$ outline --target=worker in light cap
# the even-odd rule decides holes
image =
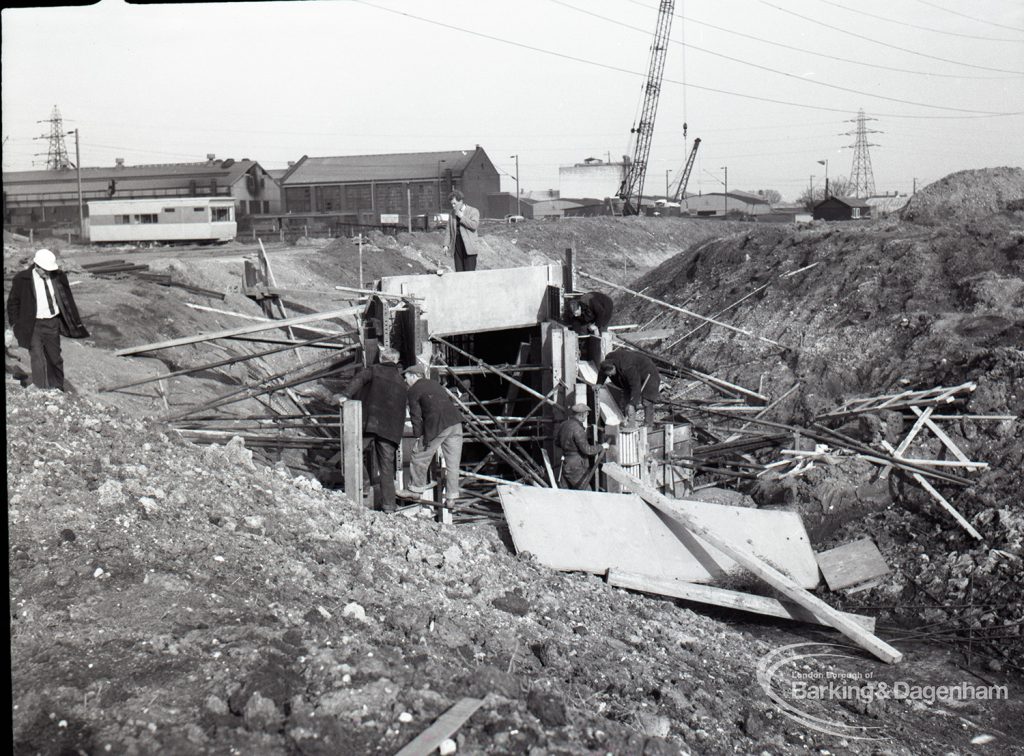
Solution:
[[[29,350],[33,386],[43,389],[66,389],[61,345],[61,335],[71,338],[85,338],[90,335],[81,321],[70,287],[66,273],[60,270],[56,256],[49,249],[38,249],[30,267],[15,274],[6,308],[8,321],[19,345]]]
[[[351,397],[362,401],[364,451],[366,455],[367,477],[374,493],[374,509],[390,513],[397,510],[395,486],[396,454],[404,432],[406,412],[407,388],[400,372],[398,350],[383,346],[379,351],[379,362],[358,372],[338,398],[342,403]]]
[[[556,433],[556,442],[562,453],[559,485],[564,488],[583,490],[589,477],[590,465],[588,458],[608,448],[608,443],[597,445],[589,443],[587,439],[586,423],[589,413],[589,407],[583,403],[578,403],[570,409],[571,416],[561,423]]]

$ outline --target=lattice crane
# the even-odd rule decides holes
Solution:
[[[630,130],[635,136],[634,150],[631,163],[626,167],[624,177],[617,196],[623,201],[623,212],[626,216],[639,214],[641,210],[643,188],[663,76],[668,41],[674,10],[674,0],[660,0],[656,28],[650,51],[649,69],[645,85],[643,106],[639,122]]]
[[[689,154],[684,168],[680,177],[677,181],[671,197],[669,199],[673,202],[679,202],[684,198],[686,189],[693,167],[698,149],[701,142],[701,138],[695,138],[692,149]]]

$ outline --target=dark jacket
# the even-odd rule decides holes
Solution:
[[[355,376],[343,392],[344,396],[362,401],[363,433],[379,436],[396,444],[400,443],[403,436],[405,423],[407,387],[397,365],[378,363],[362,370]]]
[[[586,429],[582,423],[574,417],[570,417],[559,426],[556,435],[557,444],[561,449],[564,457],[582,457],[596,454],[602,449],[600,445],[590,444],[587,439]]]
[[[576,319],[579,324],[585,326],[593,323],[602,333],[606,331],[613,315],[614,306],[612,298],[602,292],[590,292],[580,296],[578,300],[581,306],[581,315]]]
[[[616,372],[611,378],[611,382],[625,393],[627,403],[638,409],[641,405],[641,400],[654,401],[658,400],[660,385],[660,375],[653,361],[647,356],[637,352],[626,350],[615,350],[607,354],[605,359],[615,364]],[[602,374],[597,381],[600,386],[608,376]]]
[[[36,299],[33,278],[33,267],[15,273],[6,308],[7,317],[20,347],[30,348],[36,317]],[[56,271],[50,276],[55,298],[55,304],[59,312],[61,335],[72,338],[85,338],[90,335],[82,323],[72,295],[67,276],[63,271]]]
[[[436,382],[422,377],[408,389],[408,402],[414,438],[424,437],[424,441],[428,444],[444,430],[462,422],[461,414],[443,387]]]

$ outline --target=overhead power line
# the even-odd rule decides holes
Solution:
[[[862,96],[875,98],[897,103],[953,112],[997,114],[990,111],[985,111],[945,106],[907,100],[841,86],[822,81],[806,78],[802,76],[783,71],[709,50],[693,45],[672,40],[683,47],[741,64],[796,80],[802,83],[815,85],[855,94]],[[569,4],[560,0],[551,0],[553,3],[590,16],[603,20],[621,27],[644,33],[645,30]]]
[[[856,8],[851,8],[831,0],[819,0],[817,1],[852,13],[880,20],[885,22],[929,32],[970,39],[999,42],[1021,44],[1024,40],[1016,39],[997,38],[967,34],[942,30],[901,21],[872,13]]]
[[[1015,31],[1024,32],[1024,28],[1017,27],[1006,25],[958,12],[926,0],[916,0],[927,6],[941,10],[951,14],[991,26]]]
[[[982,66],[930,55],[887,43],[843,29],[781,7],[765,0],[757,0],[762,4],[782,12],[802,19],[814,24],[860,39],[889,48],[930,59],[976,69],[1024,76],[1024,72],[1005,69]]]
[[[626,74],[645,77],[645,73],[635,71],[510,40],[397,10],[380,6],[365,0],[354,0],[360,4],[382,11],[489,40],[613,71]],[[664,78],[663,82],[685,86],[693,89],[758,101],[829,112],[849,113],[849,109],[802,103],[746,94]],[[886,117],[923,119],[969,119],[1014,116],[1020,115],[1024,112],[985,113],[975,110],[976,115],[918,115],[883,113],[877,115]]]
[[[814,51],[804,48],[725,28],[708,22],[695,19],[681,13],[676,15],[683,20],[685,24],[694,24],[713,29],[728,34],[812,56],[876,69],[936,78],[983,80],[1003,80],[1017,78],[1012,76],[995,76],[947,74],[930,71],[923,71],[908,69],[828,54]],[[629,0],[632,4],[649,9],[653,7],[637,0]]]

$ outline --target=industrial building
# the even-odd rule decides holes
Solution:
[[[218,159],[211,153],[205,162],[128,166],[120,158],[111,167],[83,167],[80,172],[82,213],[87,213],[89,201],[181,197],[228,197],[234,199],[236,216],[241,227],[251,216],[281,212],[280,189],[276,181],[254,160]],[[5,226],[17,231],[62,228],[77,229],[79,218],[79,171],[71,168],[62,170],[13,171],[3,173],[3,209]]]
[[[771,212],[771,204],[760,195],[741,191],[731,191],[727,193],[712,193],[687,196],[681,203],[681,212],[699,216],[721,216],[731,213],[736,212],[746,215],[759,215]]]
[[[573,200],[586,198],[600,200],[617,196],[626,174],[628,158],[619,163],[606,162],[600,159],[592,157],[571,166],[563,166],[559,168],[559,197]]]
[[[419,222],[431,215],[448,210],[447,196],[452,189],[463,191],[467,203],[479,209],[486,217],[488,196],[500,192],[499,173],[484,150],[478,144],[473,150],[415,153],[321,157],[302,156],[281,178],[285,214],[322,222],[367,225],[405,225],[411,217]]]

